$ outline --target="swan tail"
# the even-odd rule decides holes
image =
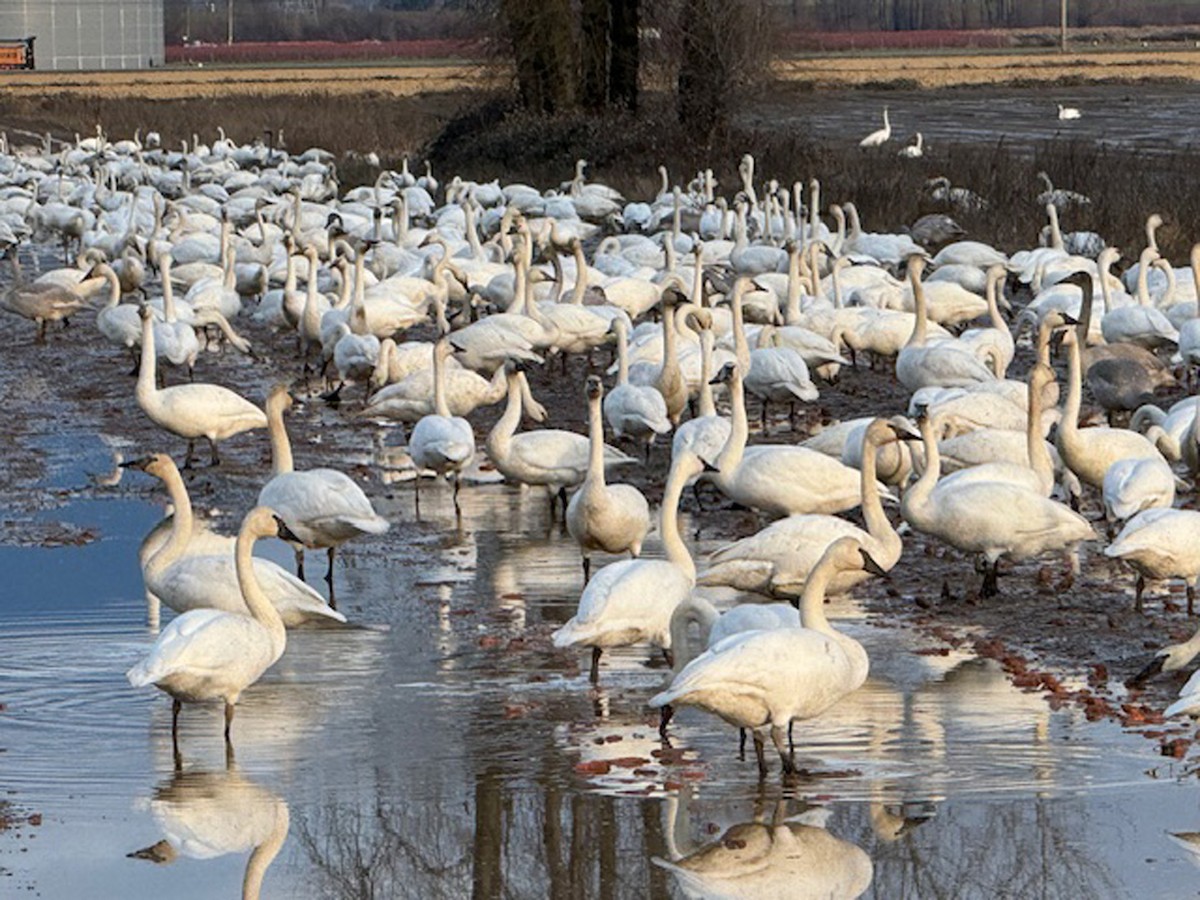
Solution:
[[[572,618],[551,635],[553,646],[560,649],[578,645],[585,642],[592,637],[592,629]]]
[[[362,517],[348,518],[346,521],[355,528],[364,533],[379,535],[387,532],[390,528],[390,523],[378,515],[370,518]]]
[[[127,679],[132,687],[141,687],[154,684],[162,676],[153,664],[153,657],[147,657],[129,670],[126,674]]]
[[[1200,713],[1200,694],[1192,693],[1181,698],[1166,708],[1163,713],[1164,718],[1169,718],[1178,715]]]

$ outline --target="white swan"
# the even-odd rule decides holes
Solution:
[[[629,379],[627,325],[623,318],[613,318],[610,328],[617,336],[618,368],[617,382],[613,389],[604,396],[603,407],[604,418],[617,438],[627,435],[644,443],[647,457],[656,435],[666,434],[672,429],[672,423],[668,416],[668,408],[662,393],[655,386],[630,383]]]
[[[135,393],[138,404],[152,421],[189,441],[185,468],[191,465],[195,438],[204,437],[210,442],[212,465],[219,465],[218,442],[241,432],[267,426],[267,419],[262,410],[228,388],[212,384],[187,384],[158,389],[156,385],[156,358],[152,309],[145,305],[141,307],[142,329],[141,361]]]
[[[722,586],[778,597],[794,598],[800,595],[810,575],[826,549],[835,540],[848,536],[857,539],[882,569],[889,572],[898,561],[902,550],[901,540],[883,510],[876,478],[876,461],[880,446],[897,437],[896,428],[886,420],[874,419],[863,431],[863,446],[860,479],[862,513],[866,530],[838,516],[815,514],[792,515],[773,523],[756,534],[728,544],[714,552],[696,584],[703,586]],[[827,586],[830,593],[842,594],[868,578],[870,574],[858,567],[837,571]]]
[[[235,707],[242,692],[260,678],[282,655],[286,646],[286,631],[280,616],[264,595],[254,572],[252,550],[255,540],[270,535],[295,540],[284,524],[269,508],[255,507],[244,518],[236,543],[235,562],[238,583],[251,616],[215,610],[195,610],[177,617],[164,629],[145,659],[126,673],[131,686],[138,687],[153,684],[173,698],[172,737],[177,744],[178,716],[182,703],[221,700],[225,703],[225,739],[228,744]]]
[[[859,146],[865,148],[872,148],[880,146],[889,140],[892,134],[892,130],[888,115],[888,106],[883,107],[883,127],[870,133],[859,142]]]
[[[581,596],[576,614],[553,634],[554,647],[588,646],[592,648],[590,679],[594,684],[599,678],[599,662],[604,649],[647,642],[669,651],[671,646],[670,620],[676,606],[690,595],[695,581],[695,567],[678,528],[678,505],[684,485],[703,469],[704,463],[693,454],[686,453],[673,459],[665,487],[660,513],[660,532],[667,560],[634,559],[618,562],[605,567],[589,581]]]
[[[731,429],[731,420],[717,414],[711,385],[713,348],[715,339],[711,328],[705,328],[701,335],[701,382],[695,417],[682,423],[677,427],[672,443],[673,456],[685,451],[696,453],[707,465],[715,466],[717,459],[728,440]]]
[[[912,159],[921,158],[924,154],[924,146],[922,132],[915,132],[915,142],[900,149],[897,154],[900,158]]]
[[[568,531],[582,549],[585,583],[590,577],[590,552],[595,551],[616,554],[628,551],[634,558],[640,556],[643,541],[650,527],[650,512],[647,500],[637,488],[627,484],[605,484],[603,427],[601,411],[602,384],[598,376],[588,376],[586,390],[589,407],[589,463],[587,477],[568,503],[565,518]]]
[[[819,452],[796,446],[764,445],[747,448],[748,426],[740,368],[734,363],[728,363],[714,380],[729,384],[732,401],[732,420],[730,436],[716,462],[716,471],[706,473],[705,477],[734,502],[776,515],[791,515],[797,513],[835,513],[850,509],[859,504],[859,472]]]
[[[927,415],[918,419],[926,457],[926,468],[920,479],[905,491],[901,504],[902,517],[916,530],[932,535],[963,551],[980,553],[984,561],[983,597],[998,594],[996,565],[1000,557],[1027,558],[1048,550],[1064,548],[1096,536],[1090,524],[1078,514],[1035,491],[1008,481],[977,481],[953,484],[939,491],[940,457],[933,424]]]
[[[921,278],[925,263],[922,256],[909,256],[908,261],[908,274],[916,309],[916,322],[908,342],[897,355],[895,369],[898,380],[912,392],[926,386],[941,386],[945,387],[964,386],[996,380],[995,373],[978,360],[971,350],[951,340],[927,344],[927,318],[925,293]]]
[[[1060,120],[1075,120],[1081,118],[1081,112],[1078,108],[1065,106],[1062,104],[1057,104],[1057,118]]]
[[[524,373],[514,370],[506,371],[508,398],[505,412],[493,427],[486,441],[487,456],[506,479],[528,485],[546,485],[549,492],[552,516],[556,500],[561,500],[565,512],[567,504],[565,489],[582,483],[587,474],[590,455],[588,438],[566,430],[548,429],[517,434],[516,430],[522,416]],[[607,445],[605,451],[605,466],[634,463],[634,459]]]
[[[413,461],[420,469],[431,469],[439,475],[454,475],[454,502],[457,510],[462,473],[475,457],[475,436],[470,423],[464,418],[452,415],[447,401],[444,362],[451,352],[447,341],[443,338],[433,347],[434,412],[421,418],[413,429],[408,442]],[[419,478],[413,483],[415,491]]]
[[[1104,476],[1110,465],[1120,459],[1151,457],[1160,455],[1154,445],[1144,436],[1125,429],[1104,427],[1078,428],[1078,421],[1082,399],[1082,382],[1080,352],[1076,333],[1071,329],[1063,335],[1063,344],[1068,348],[1068,391],[1056,437],[1057,446],[1063,461],[1080,480],[1102,490]]]
[[[1187,584],[1188,615],[1193,615],[1196,583],[1200,575],[1200,511],[1176,509],[1149,509],[1139,513],[1128,521],[1114,540],[1104,551],[1107,557],[1125,560],[1138,574],[1135,592],[1135,605],[1139,612],[1142,608],[1142,595],[1146,579],[1182,578]],[[1172,668],[1187,664],[1185,660]]]
[[[1102,495],[1106,516],[1111,521],[1123,521],[1146,509],[1172,507],[1175,498],[1176,478],[1169,465],[1161,456],[1117,460],[1109,467],[1104,476],[1102,488]]]
[[[246,609],[234,567],[235,540],[197,527],[186,487],[173,461],[163,453],[123,463],[123,467],[139,469],[161,480],[168,491],[174,511],[166,531],[145,540],[139,553],[152,619],[157,617],[156,604],[160,602],[182,614],[197,609],[215,609],[233,613],[245,613]],[[260,587],[287,627],[291,627],[321,620],[345,622],[345,617],[331,608],[317,592],[270,560],[254,558],[253,565]]]
[[[390,524],[377,514],[362,489],[347,474],[328,468],[294,471],[290,441],[283,420],[284,412],[292,406],[292,399],[285,385],[279,385],[269,395],[267,406],[272,455],[272,476],[258,494],[258,504],[275,509],[298,537],[294,544],[298,574],[303,579],[304,565],[304,548],[327,549],[328,565],[325,579],[329,587],[331,605],[335,605],[333,573],[334,559],[338,546],[363,534],[382,534],[388,531]]]
[[[710,711],[736,727],[753,729],[760,776],[767,775],[762,731],[769,729],[785,773],[795,773],[794,759],[785,741],[790,722],[815,717],[861,686],[867,677],[869,660],[861,644],[830,626],[823,609],[827,584],[838,571],[849,568],[878,569],[868,553],[852,538],[841,538],[830,545],[811,574],[800,602],[801,627],[747,632],[727,638],[688,664],[667,689],[649,700],[651,707],[691,705]]]

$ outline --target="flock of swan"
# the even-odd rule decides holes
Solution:
[[[226,359],[270,342],[273,379],[324,379],[348,430],[386,419],[409,424],[408,451],[420,477],[452,481],[455,506],[483,454],[507,482],[540,490],[580,547],[584,583],[574,615],[553,634],[553,645],[591,653],[590,680],[599,681],[605,650],[643,643],[666,655],[672,679],[650,698],[666,737],[674,708],[694,705],[751,734],[762,774],[768,736],[788,773],[794,770],[791,725],[820,715],[864,683],[870,663],[862,646],[825,617],[824,602],[898,566],[905,532],[918,532],[978,559],[984,598],[999,593],[999,563],[1063,552],[1076,567],[1081,546],[1119,529],[1102,551],[1136,572],[1138,608],[1146,580],[1182,579],[1190,613],[1200,567],[1200,513],[1176,507],[1176,489],[1200,467],[1200,397],[1161,409],[1153,391],[1200,364],[1200,244],[1186,269],[1159,257],[1152,215],[1138,264],[1115,276],[1116,252],[1072,253],[1058,227],[1059,204],[1048,198],[1046,244],[1009,253],[976,241],[954,240],[932,253],[907,234],[866,231],[853,203],[823,206],[818,180],[790,186],[756,176],[753,156],[741,159],[737,195],[720,197],[711,171],[674,188],[664,167],[658,194],[633,203],[578,170],[556,189],[383,171],[373,185],[340,191],[331,155],[315,148],[295,156],[260,144],[186,142],[179,150],[97,134],[59,149],[0,147],[0,236],[14,270],[0,307],[33,322],[40,343],[49,324],[91,311],[99,338],[138,363],[129,411],[158,426],[162,448],[186,442],[185,470],[201,437],[219,467],[219,444],[247,445],[266,428],[273,466],[235,538],[204,530],[192,516],[185,476],[162,451],[125,463],[163,481],[175,512],[141,547],[147,597],[179,613],[128,677],[133,686],[154,685],[173,697],[173,736],[182,702],[223,701],[227,741],[237,701],[285,651],[289,627],[346,622],[334,599],[335,550],[389,530],[357,482],[336,468],[296,469],[283,416],[294,400],[283,383],[260,404],[219,383]],[[763,529],[696,561],[678,523],[685,490],[702,482],[762,516]],[[827,383],[894,377],[911,399],[895,407],[865,391],[857,417],[806,430],[798,424]],[[540,366],[563,371],[574,396],[589,433],[520,424],[550,419],[527,377]],[[670,457],[657,516],[639,488],[616,479],[655,454]],[[1138,680],[1186,666],[1200,651],[1200,635],[1160,651]],[[45,258],[57,244],[76,262],[28,278],[19,261],[25,243]],[[296,574],[252,555],[254,542],[273,536],[296,549]],[[304,581],[304,551],[327,551],[326,597]],[[1082,419],[1084,385],[1113,418],[1106,426]],[[501,402],[505,409],[481,442],[473,416]],[[1200,687],[1190,683],[1172,711],[1200,714]],[[706,590],[732,587],[744,602],[720,611]],[[1024,381],[1008,377],[1020,345],[1034,361]],[[601,346],[615,350],[607,386],[595,362]],[[642,556],[655,525],[666,556]],[[197,358],[212,341],[226,351]],[[900,529],[884,507],[899,504]],[[1061,387],[1054,354],[1066,359]],[[52,340],[78,340],[75,327]]]
[[[889,109],[885,106],[882,112],[882,127],[864,136],[859,142],[860,148],[871,149],[880,148],[892,138],[893,130],[889,115]],[[895,154],[902,159],[915,159],[923,157],[925,148],[923,134],[919,131],[915,131],[912,136],[912,142],[903,146]],[[1061,121],[1077,120],[1082,118],[1082,112],[1079,108],[1057,104],[1057,119]]]

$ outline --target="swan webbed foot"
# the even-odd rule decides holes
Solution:
[[[599,647],[592,647],[591,664],[589,678],[592,684],[597,684],[599,680],[599,670],[600,660],[603,650]]]

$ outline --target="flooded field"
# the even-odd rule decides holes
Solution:
[[[1052,556],[1004,567],[1004,596],[982,602],[969,559],[911,531],[896,570],[829,604],[828,617],[864,645],[872,661],[868,683],[819,718],[795,724],[801,777],[759,779],[751,752],[742,760],[735,730],[696,710],[680,709],[664,742],[648,701],[670,677],[664,661],[645,646],[606,653],[598,687],[588,682],[587,651],[554,650],[549,634],[574,614],[583,584],[578,546],[549,514],[544,492],[503,484],[491,468],[474,469],[456,516],[450,487],[423,482],[418,513],[401,430],[359,418],[360,387],[331,407],[303,382],[293,336],[245,323],[257,356],[202,353],[195,378],[229,385],[260,405],[273,383],[290,377],[298,406],[287,419],[298,467],[336,466],[362,487],[392,530],[345,545],[334,568],[338,599],[349,625],[291,629],[284,657],[242,696],[227,753],[219,706],[185,705],[175,754],[168,696],[125,680],[159,634],[145,600],[137,550],[165,513],[166,493],[155,479],[113,465],[155,451],[182,458],[183,442],[152,426],[135,404],[127,355],[98,338],[90,310],[37,346],[29,322],[0,315],[0,572],[0,896],[63,898],[458,898],[625,897],[1122,898],[1195,896],[1200,852],[1200,803],[1194,723],[1160,721],[1181,674],[1132,695],[1120,685],[1159,647],[1193,632],[1175,591],[1151,590],[1146,618],[1131,613],[1133,575],[1102,555],[1103,540],[1087,544],[1078,575]],[[1039,93],[970,89],[934,94],[894,91],[794,95],[771,122],[826,138],[867,133],[887,103],[900,140],[920,129],[928,142],[999,141],[1030,149],[1065,134],[1147,152],[1193,146],[1196,100],[1189,88],[1166,85],[1147,92],[1109,85]],[[198,514],[232,535],[271,469],[267,437],[258,431],[222,443],[222,465],[189,471],[186,481]],[[822,390],[813,420],[902,411],[908,394],[888,373],[862,364]],[[766,522],[709,491],[682,499],[682,533],[695,560]],[[584,359],[531,370],[532,391],[551,411],[552,426],[583,431]],[[662,444],[627,476],[658,506],[667,465]],[[753,441],[793,442],[782,408]],[[282,541],[261,540],[256,551],[290,569],[293,553]],[[479,443],[500,413],[494,407],[471,417]],[[1055,101],[1083,108],[1080,121],[1057,122]],[[309,582],[321,589],[322,553],[309,553]],[[1029,369],[1034,350],[1022,342],[1012,377]],[[1102,514],[1093,492],[1083,509],[1100,530]],[[1010,676],[1027,664],[1035,677],[1020,689]],[[710,592],[720,607],[739,600],[730,590]],[[646,554],[664,553],[653,533]]]

